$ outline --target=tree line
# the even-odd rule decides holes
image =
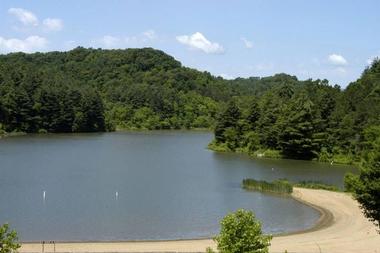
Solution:
[[[379,81],[380,64],[377,59],[366,69],[358,80],[352,83],[343,91],[338,85],[331,86],[327,80],[312,80],[300,81],[294,76],[282,74],[262,78],[254,77],[229,80],[182,66],[177,60],[161,51],[150,48],[117,50],[88,49],[79,47],[70,51],[27,54],[23,53],[13,53],[0,56],[0,132],[74,132],[111,131],[117,129],[163,129],[202,128],[215,129],[215,140],[209,147],[219,150],[243,152],[257,155],[352,163],[371,149],[380,134],[380,88]]]
[[[150,48],[117,50],[88,49],[80,47],[67,52],[57,52],[26,54],[22,53],[13,53],[0,56],[0,132],[73,132],[110,131],[117,129],[163,129],[202,128],[215,129],[215,141],[209,146],[218,150],[245,152],[255,155],[274,156],[303,159],[314,159],[350,163],[369,149],[373,149],[373,143],[379,137],[380,114],[379,61],[375,60],[371,66],[365,69],[361,77],[343,90],[337,85],[333,86],[326,80],[312,80],[300,81],[296,77],[285,74],[278,74],[265,78],[254,77],[229,80],[182,66],[177,60],[161,51]]]
[[[297,79],[288,77],[260,95],[235,96],[227,103],[218,115],[215,130],[215,140],[209,145],[213,149],[224,151],[232,151],[248,153],[257,156],[282,157],[300,159],[316,159],[320,161],[347,163],[359,162],[361,158],[367,156],[370,151],[374,149],[380,139],[380,63],[377,59],[371,66],[366,69],[358,80],[350,84],[345,90],[341,90],[339,86],[330,86],[327,80],[314,80],[298,81]]]
[[[160,51],[149,48],[118,50],[86,49],[80,47],[70,51],[28,54],[22,53],[14,53],[0,56],[0,130],[8,132],[16,131],[27,132],[81,132],[113,130],[117,128],[132,129],[168,129],[191,128],[212,128],[219,105],[219,103],[236,93],[222,78],[217,78],[206,72],[200,72],[183,66],[172,57]]]

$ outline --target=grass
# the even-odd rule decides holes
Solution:
[[[349,164],[354,164],[354,159],[351,155],[341,154],[334,154],[332,160],[334,163],[339,164],[346,164],[351,165]]]
[[[213,141],[209,143],[207,148],[213,151],[220,152],[234,152],[232,151],[226,146],[228,145],[224,143],[220,144],[217,144],[216,141]]]
[[[0,130],[0,138],[2,137],[6,137],[19,136],[26,135],[26,133],[24,132],[16,132],[18,131],[10,132],[6,132],[2,130]]]
[[[247,179],[242,180],[242,188],[248,190],[252,190],[256,191],[273,193],[286,194],[291,194],[293,191],[293,187],[307,188],[310,189],[319,189],[331,191],[341,191],[339,188],[333,185],[325,184],[321,182],[317,181],[303,181],[296,183],[291,182],[285,179],[280,179],[272,182],[268,182],[263,180]]]
[[[283,159],[285,158],[281,153],[279,150],[267,149],[260,149],[251,154],[251,156],[257,157],[279,159]]]
[[[268,149],[262,148],[254,151],[250,151],[247,147],[240,148],[236,148],[235,150],[230,149],[226,143],[218,143],[214,140],[208,144],[208,149],[218,152],[228,152],[243,153],[248,155],[252,157],[262,158],[281,159],[289,159],[281,153],[281,150]],[[325,150],[322,149],[318,155],[318,156],[313,159],[313,161],[335,164],[357,165],[358,163],[357,158],[350,154],[339,153],[333,154],[329,153]]]
[[[248,179],[244,179],[242,183],[242,187],[247,190],[254,190],[258,191],[276,193],[285,194],[289,194],[293,192],[293,187],[288,181],[284,180],[277,180],[272,182],[268,182],[263,180]]]
[[[321,189],[331,191],[341,191],[339,188],[333,185],[325,184],[319,181],[314,181],[308,180],[310,181],[302,181],[297,183],[293,183],[293,186],[296,187],[312,189]]]
[[[283,159],[285,158],[281,153],[279,150],[265,149],[260,149],[256,151],[252,152],[248,151],[246,148],[237,148],[236,150],[232,150],[228,147],[226,143],[218,143],[214,140],[208,144],[208,149],[218,152],[224,152],[241,153],[246,154],[252,157],[265,158],[279,159]]]

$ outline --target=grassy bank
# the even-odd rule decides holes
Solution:
[[[266,149],[260,149],[253,151],[244,148],[230,149],[226,143],[217,143],[213,141],[208,145],[208,149],[218,152],[222,152],[239,153],[246,154],[252,157],[259,158],[283,159],[289,159],[282,154],[280,150]],[[328,163],[332,165],[336,164],[347,165],[357,165],[358,163],[352,155],[345,154],[341,153],[333,154],[328,154],[321,152],[317,157],[310,161],[313,161],[325,163]]]
[[[242,188],[248,190],[258,191],[263,192],[283,194],[291,194],[293,191],[293,187],[305,188],[312,189],[321,189],[331,191],[341,191],[339,188],[333,185],[325,184],[321,182],[317,181],[303,181],[295,183],[289,181],[285,179],[276,180],[272,182],[268,182],[263,180],[258,180],[247,178],[249,179],[243,179],[242,184]]]
[[[285,159],[285,157],[278,150],[264,149],[260,149],[253,152],[250,151],[245,149],[239,148],[235,150],[230,149],[227,144],[223,143],[218,144],[214,141],[212,141],[212,142],[208,144],[208,149],[213,150],[211,151],[221,152],[238,153],[247,154],[253,157],[266,158]]]
[[[119,132],[128,131],[140,131],[144,132],[149,131],[188,131],[186,130],[193,131],[197,131],[204,132],[202,131],[208,132],[212,132],[212,130],[211,128],[193,127],[186,128],[186,127],[173,128],[157,129],[151,129],[142,127],[126,126],[117,126],[113,131]]]
[[[10,132],[10,133],[0,130],[0,138],[6,137],[19,136],[25,135],[28,133],[22,132]]]
[[[313,189],[319,189],[331,191],[341,191],[339,188],[333,185],[325,184],[321,182],[317,181],[302,181],[297,183],[293,183],[291,184],[295,187]]]
[[[288,181],[284,180],[277,180],[272,182],[268,182],[263,180],[248,179],[244,179],[242,182],[242,187],[247,190],[252,190],[257,191],[274,193],[285,194],[291,194],[293,191],[293,187]]]

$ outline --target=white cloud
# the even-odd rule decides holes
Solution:
[[[342,55],[334,54],[332,54],[328,56],[328,60],[331,64],[339,66],[342,66],[347,65],[348,62],[347,61]]]
[[[25,25],[29,25],[36,26],[38,25],[38,20],[37,16],[33,13],[27,10],[20,8],[10,8],[9,10],[8,8],[8,13],[14,15],[19,21]]]
[[[254,70],[259,71],[266,71],[273,70],[274,66],[274,64],[272,63],[260,63],[258,64],[257,64],[254,66],[253,67]]]
[[[63,21],[61,19],[53,18],[47,18],[43,20],[43,24],[44,28],[48,31],[59,31],[63,29]]]
[[[91,43],[92,46],[97,47],[101,47],[110,49],[113,48],[134,47],[139,47],[148,45],[150,44],[148,43],[153,41],[158,37],[154,30],[149,30],[144,32],[137,35],[131,36],[118,36],[106,35],[99,39],[93,40]]]
[[[102,37],[99,42],[106,48],[114,48],[119,46],[121,41],[118,37],[115,37],[110,35],[106,35]]]
[[[8,13],[14,16],[25,26],[32,26],[36,27],[41,28],[45,31],[59,31],[63,29],[63,22],[61,19],[55,18],[47,18],[42,21],[42,24],[39,23],[39,19],[38,18],[35,14],[30,11],[20,8],[10,8],[9,10],[8,8]],[[20,27],[15,27],[15,29],[20,30]]]
[[[150,30],[143,32],[143,37],[144,35],[147,39],[152,40],[156,38],[157,38],[157,36],[154,30]]]
[[[67,40],[69,41],[65,41],[63,44],[64,49],[66,50],[70,50],[78,46],[76,41],[74,40]]]
[[[139,44],[139,41],[141,41],[141,42],[146,40],[147,39],[139,40],[138,36],[126,36],[128,37],[123,37],[125,38],[120,40],[123,40],[124,43],[130,45],[135,45]]]
[[[245,38],[246,37],[242,37],[241,39],[243,42],[245,46],[245,47],[249,49],[253,47],[253,43]]]
[[[219,44],[215,42],[211,42],[202,34],[203,33],[197,32],[193,34],[189,36],[190,35],[185,35],[177,36],[176,38],[179,43],[189,46],[191,49],[195,49],[200,50],[208,54],[219,54],[224,52],[225,51],[223,47]]]
[[[2,37],[0,37],[0,52],[8,53],[9,52],[34,52],[39,50],[43,50],[47,46],[48,42],[45,38],[39,36],[33,35],[35,36],[30,36],[23,40],[14,38],[6,39]]]
[[[335,72],[341,75],[345,75],[347,72],[347,70],[345,68],[341,67],[337,67],[335,70]]]

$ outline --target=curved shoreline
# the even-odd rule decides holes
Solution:
[[[300,196],[298,195],[300,194],[299,189],[301,188],[294,187],[294,191],[291,195],[292,198],[301,203],[305,205],[310,207],[319,212],[320,216],[316,222],[310,227],[302,230],[287,232],[282,233],[273,235],[273,237],[277,237],[294,235],[307,233],[320,230],[328,227],[333,225],[334,223],[334,217],[333,213],[326,208],[316,205],[305,200]]]
[[[328,209],[324,208],[318,206],[308,202],[299,197],[297,193],[293,192],[290,196],[295,200],[305,205],[310,207],[319,212],[320,215],[317,221],[310,227],[305,229],[293,231],[279,233],[277,234],[273,234],[273,237],[286,236],[290,235],[299,234],[316,231],[325,227],[331,226],[333,223],[333,218],[332,214]],[[198,238],[174,239],[149,239],[143,240],[145,239],[139,240],[65,240],[53,241],[57,244],[66,243],[127,243],[134,242],[132,243],[141,242],[166,242],[189,241],[213,240],[213,237],[202,237]],[[41,244],[43,241],[23,241],[22,244]],[[49,240],[44,242],[50,242]]]
[[[380,235],[377,234],[376,227],[365,218],[361,212],[356,201],[349,195],[345,193],[331,192],[323,190],[318,190],[295,188],[292,197],[298,201],[311,207],[317,210],[321,215],[317,222],[309,229],[275,235],[272,241],[270,252],[285,252],[283,251],[309,253],[318,251],[333,253],[359,252],[363,253],[370,252],[374,252],[380,244]],[[215,249],[215,243],[210,239],[204,239],[186,239],[154,241],[150,240],[144,241],[128,241],[56,242],[55,247],[55,252],[170,252],[205,252],[206,247],[211,247]],[[19,251],[28,253],[35,252],[41,252],[42,247],[40,242],[23,243]],[[54,244],[45,244],[45,251],[53,252]]]

